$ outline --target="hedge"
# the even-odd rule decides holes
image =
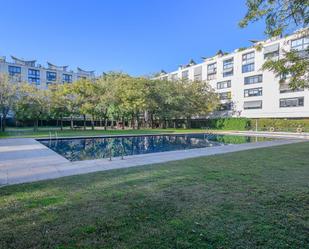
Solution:
[[[276,131],[291,131],[296,132],[297,128],[301,127],[303,131],[309,132],[309,119],[277,119],[265,118],[259,119],[237,118],[220,118],[216,119],[196,120],[192,120],[192,128],[203,128],[225,130],[256,130],[256,122],[257,120],[258,130],[263,131],[269,131],[272,127]]]
[[[274,128],[275,131],[296,131],[299,127],[303,129],[303,131],[309,131],[309,119],[258,119],[257,122],[258,126],[258,130],[270,130],[270,128]],[[254,130],[255,129],[255,125],[256,119],[252,120],[251,121],[251,126]]]
[[[220,118],[216,119],[196,120],[192,120],[191,123],[192,128],[207,128],[211,129],[230,130],[248,130],[250,127],[250,120],[245,118]]]

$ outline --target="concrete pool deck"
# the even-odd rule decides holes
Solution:
[[[122,160],[119,158],[113,158],[112,162],[107,159],[101,159],[71,162],[45,146],[36,140],[29,138],[22,138],[0,139],[0,186],[3,186],[36,181],[57,178],[66,176],[82,174],[113,169],[125,168],[159,163],[196,157],[213,155],[233,152],[260,148],[269,147],[306,141],[303,137],[291,137],[288,139],[284,139],[261,142],[228,145],[195,149],[174,151],[127,156]]]

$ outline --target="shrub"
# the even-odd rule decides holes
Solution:
[[[192,120],[192,128],[207,128],[212,129],[231,130],[246,130],[250,128],[250,120],[245,118],[219,118],[217,119],[197,120]]]
[[[224,130],[248,130],[250,129],[255,130],[256,122],[257,119],[258,130],[263,131],[269,131],[272,126],[275,131],[291,131],[296,132],[297,128],[300,127],[305,131],[309,132],[309,119],[277,119],[265,118],[259,119],[237,118],[218,118],[216,119],[196,120],[192,120],[192,128],[204,128]]]
[[[269,130],[272,126],[275,130],[280,131],[293,131],[295,132],[298,127],[302,127],[304,131],[309,131],[309,119],[258,119],[258,130]],[[251,127],[255,127],[255,120],[251,120]]]

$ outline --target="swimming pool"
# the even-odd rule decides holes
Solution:
[[[243,136],[214,134],[178,134],[176,135],[154,135],[132,136],[95,137],[50,140],[46,139],[39,140],[41,143],[71,161],[77,161],[98,159],[133,155],[182,150],[219,146],[224,146],[230,144],[237,144],[267,141],[269,141],[273,139],[262,137]]]

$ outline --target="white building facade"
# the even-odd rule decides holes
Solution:
[[[252,47],[244,49],[238,49],[231,53],[227,54],[220,52],[215,56],[210,58],[205,58],[201,64],[195,64],[192,60],[188,65],[179,67],[177,71],[166,73],[161,73],[159,77],[161,79],[176,80],[174,79],[206,80],[219,95],[221,104],[219,110],[212,115],[215,117],[236,117],[259,118],[309,118],[309,89],[303,89],[291,90],[288,85],[279,83],[280,77],[269,71],[263,71],[262,66],[266,59],[270,59],[275,60],[282,56],[284,51],[288,51],[292,49],[296,50],[303,56],[308,56],[307,50],[309,46],[309,39],[308,28],[283,38],[274,38],[260,42],[254,42]]]
[[[12,82],[27,82],[36,86],[41,89],[46,89],[49,85],[54,84],[60,84],[71,83],[79,79],[84,78],[91,78],[89,79],[95,78],[94,71],[85,71],[78,67],[76,72],[68,70],[68,66],[58,66],[51,63],[47,62],[47,67],[44,67],[36,63],[36,60],[26,60],[11,56],[12,61],[7,61],[5,56],[0,57],[0,73],[7,74]]]

